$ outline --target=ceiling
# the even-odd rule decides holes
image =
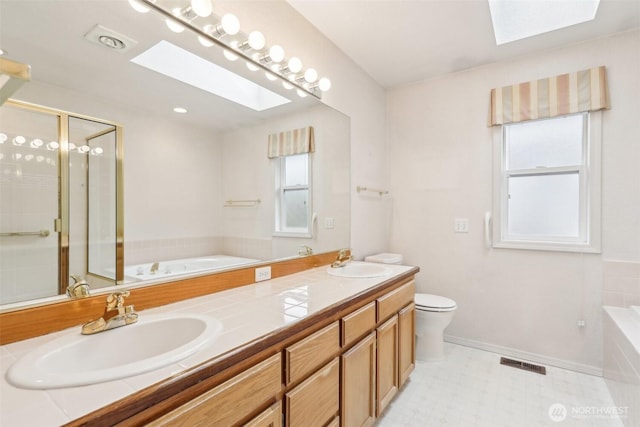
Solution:
[[[288,0],[293,7],[340,48],[376,81],[385,88],[421,80],[444,74],[463,70],[536,52],[555,48],[628,30],[640,28],[640,0],[601,0],[595,20],[563,29],[499,46],[495,44],[488,2],[483,0]]]

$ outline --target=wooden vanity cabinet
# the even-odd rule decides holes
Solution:
[[[228,426],[237,425],[275,399],[282,388],[281,371],[281,357],[279,353],[252,367],[148,424],[153,427],[162,426]],[[259,421],[264,412],[253,420]],[[253,424],[257,426],[268,425],[268,421],[266,424]]]

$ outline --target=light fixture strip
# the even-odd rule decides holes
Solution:
[[[242,58],[259,68],[276,76],[285,82],[306,93],[310,94],[318,99],[321,99],[321,94],[316,91],[312,91],[297,82],[285,78],[279,74],[273,72],[268,63],[265,64],[252,58],[252,57],[243,51],[234,49],[221,40],[212,36],[193,24],[189,21],[175,15],[170,11],[168,11],[155,3],[155,0],[139,0],[139,2],[143,3],[148,7],[158,12],[166,18],[169,19],[179,21],[180,24],[193,31],[199,36],[200,36],[224,49],[230,50],[233,54]]]

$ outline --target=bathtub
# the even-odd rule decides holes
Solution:
[[[610,393],[616,405],[620,408],[625,408],[625,414],[621,418],[625,426],[640,426],[640,306],[623,307],[603,306],[603,373]]]
[[[204,257],[162,261],[158,262],[158,268],[155,273],[151,272],[151,268],[154,263],[148,263],[126,266],[124,270],[125,279],[125,283],[132,283],[147,280],[155,280],[168,278],[176,276],[206,272],[213,272],[233,267],[259,262],[259,260],[246,258],[223,255],[213,255]]]

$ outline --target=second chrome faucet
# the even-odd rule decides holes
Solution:
[[[103,316],[98,319],[90,321],[83,325],[81,333],[85,335],[95,334],[100,332],[134,323],[138,320],[138,315],[134,310],[134,305],[124,306],[124,299],[130,295],[128,290],[123,292],[116,292],[111,294],[107,297],[105,310]]]

